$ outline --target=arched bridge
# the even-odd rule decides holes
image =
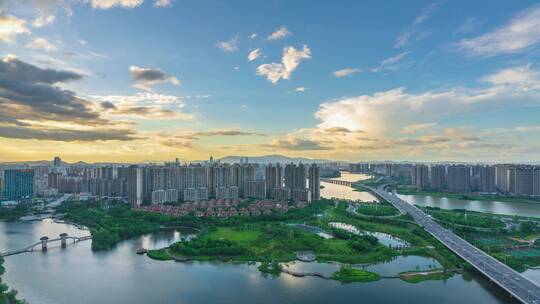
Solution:
[[[80,237],[76,237],[70,236],[66,233],[62,233],[56,238],[51,239],[46,236],[41,237],[39,241],[32,244],[26,247],[21,249],[8,251],[4,252],[0,252],[0,257],[4,257],[17,254],[34,251],[37,246],[38,248],[41,244],[41,250],[46,251],[49,243],[60,242],[62,247],[67,247],[67,240],[71,240],[75,243],[91,239],[92,237],[91,235]]]

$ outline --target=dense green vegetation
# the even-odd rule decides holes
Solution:
[[[422,207],[422,209],[434,218],[446,224],[451,225],[455,224],[460,225],[475,227],[490,228],[503,228],[505,227],[504,223],[500,220],[499,216],[487,213],[483,213],[471,211],[461,210],[446,210],[435,207]]]
[[[106,250],[111,248],[118,242],[125,239],[144,234],[158,231],[161,225],[173,222],[172,218],[152,213],[138,212],[132,210],[127,206],[123,204],[112,204],[105,208],[101,202],[90,202],[86,203],[74,202],[67,202],[56,210],[60,213],[65,213],[64,219],[89,227],[92,235],[92,250]]]
[[[465,200],[488,201],[494,201],[524,203],[537,203],[540,201],[529,198],[510,196],[497,195],[483,194],[468,194],[448,192],[438,191],[429,191],[427,190],[419,191],[409,186],[401,186],[396,188],[399,194],[410,195],[417,195],[449,198]]]
[[[282,267],[279,262],[275,261],[271,261],[273,262],[262,262],[258,268],[260,272],[274,275],[278,275],[281,273],[282,269]]]
[[[332,279],[339,281],[343,283],[360,282],[372,282],[380,280],[381,276],[375,273],[359,269],[346,267],[341,267],[340,270],[332,274]]]
[[[398,212],[394,207],[388,205],[382,204],[373,204],[363,203],[358,205],[356,211],[361,214],[371,216],[391,216],[399,214],[399,210]]]
[[[24,204],[18,204],[15,208],[0,207],[0,220],[11,221],[16,220],[21,217],[27,214],[31,209],[30,205]]]
[[[1,277],[5,272],[5,268],[3,266],[4,260],[1,256],[0,259],[0,304],[21,304],[26,303],[26,301],[17,299],[17,291],[13,289],[10,290],[8,286],[2,282]]]

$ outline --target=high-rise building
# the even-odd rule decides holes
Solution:
[[[311,202],[311,194],[310,190],[306,189],[294,189],[292,192],[291,196],[294,201],[300,201],[307,202]]]
[[[478,190],[481,192],[487,193],[491,193],[495,192],[496,173],[495,167],[491,166],[483,166],[479,168],[478,185]]]
[[[420,191],[428,187],[429,178],[428,173],[429,175],[429,169],[427,165],[421,164],[414,164],[411,172],[412,176],[412,185],[416,187],[418,191]]]
[[[295,180],[296,166],[292,163],[285,165],[284,173],[285,172],[284,176],[284,180],[285,188],[291,189],[291,192],[295,185]]]
[[[15,200],[25,199],[29,199],[33,198],[34,194],[34,171],[31,169],[8,169],[4,171],[4,187],[3,189],[5,198]]]
[[[320,198],[320,168],[316,164],[312,164],[309,168],[309,188],[311,195],[311,199],[312,201],[319,200]]]
[[[540,196],[540,167],[536,166],[534,169],[533,174],[533,195],[536,196]]]
[[[436,190],[444,190],[446,187],[446,166],[442,165],[432,165],[430,168],[431,173],[430,180],[430,188]]]
[[[138,206],[142,205],[143,201],[143,169],[135,165],[133,165],[128,167],[127,189],[128,191],[128,202],[134,206]]]
[[[278,188],[282,188],[283,178],[282,169],[281,165],[278,163],[274,165],[270,164],[266,166],[265,171],[265,176],[267,195],[268,198],[276,198],[274,197],[273,196],[273,189]]]
[[[307,187],[307,183],[306,185],[307,179],[307,172],[306,167],[304,164],[300,163],[295,167],[294,182],[294,189],[306,189]]]
[[[56,167],[61,167],[62,165],[62,161],[60,157],[56,156],[55,156],[53,160],[53,166]]]
[[[513,166],[510,170],[510,190],[509,192],[514,194],[521,195],[530,196],[528,195],[533,195],[533,190],[534,186],[533,182],[534,176],[534,168],[531,166]]]
[[[455,192],[470,192],[471,180],[471,171],[470,167],[462,165],[454,165],[447,168],[447,187],[448,191]]]
[[[508,164],[498,164],[494,166],[495,168],[496,189],[499,191],[504,192],[509,192],[509,182],[510,176],[509,171],[512,165]]]
[[[257,198],[262,199],[266,198],[266,181],[262,180],[259,180],[255,181],[250,181],[246,182],[245,189],[246,189],[245,196],[246,197]]]

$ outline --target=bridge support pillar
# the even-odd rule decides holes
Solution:
[[[62,233],[59,235],[61,239],[61,247],[64,248],[66,247],[66,239],[68,235],[67,233]]]
[[[41,243],[42,247],[42,250],[43,252],[47,251],[47,247],[48,239],[50,239],[46,236],[44,236],[40,238]]]

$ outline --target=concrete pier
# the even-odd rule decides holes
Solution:
[[[67,233],[62,233],[58,236],[60,236],[61,243],[61,247],[64,248],[66,247],[66,239],[68,235]]]
[[[42,247],[42,251],[44,252],[47,251],[47,245],[49,238],[46,236],[44,236],[40,238],[41,243]]]

